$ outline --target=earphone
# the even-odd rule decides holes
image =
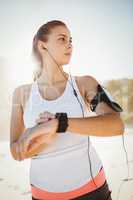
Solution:
[[[42,47],[43,49],[48,50],[48,49],[43,46]]]
[[[78,95],[73,85],[73,83],[72,78],[70,73],[71,83],[70,83],[69,79],[68,81],[71,86],[73,90],[73,93],[77,100],[81,108],[83,117],[84,119],[84,113],[82,104],[79,99],[78,96]],[[98,188],[94,180],[94,178],[92,172],[91,161],[89,153],[89,146],[90,148],[89,142],[90,144],[89,135],[88,137],[88,156],[90,171],[91,177],[95,186],[97,187],[95,188]],[[65,78],[66,79],[65,75],[63,74],[59,67],[57,62],[51,54],[48,49],[43,46],[41,47],[46,50],[47,50],[47,51],[51,57],[57,65],[62,74]]]

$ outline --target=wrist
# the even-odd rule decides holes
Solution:
[[[54,121],[56,129],[56,133],[57,132],[59,124],[59,120],[56,118],[55,117]]]

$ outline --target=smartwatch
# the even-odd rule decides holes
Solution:
[[[60,112],[62,113],[57,113],[55,114],[55,118],[57,118],[59,122],[58,127],[56,132],[65,132],[68,126],[68,120],[67,113]]]

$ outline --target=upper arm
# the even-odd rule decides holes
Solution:
[[[20,135],[24,133],[25,132],[25,128],[23,118],[23,107],[25,103],[25,99],[28,99],[29,96],[29,91],[27,96],[27,93],[25,96],[27,89],[22,86],[21,86],[17,88],[16,88],[13,93],[12,100],[12,108],[11,112],[10,127],[10,146],[13,157],[16,159],[16,151],[14,154],[14,150],[13,143],[15,142],[19,139]],[[43,150],[49,145],[46,144],[41,144],[38,146],[30,152],[26,154],[27,158],[31,157],[39,153]]]
[[[92,100],[95,96],[97,93],[97,88],[99,84],[97,80],[91,76],[85,76],[86,81],[85,82],[85,98],[89,105],[90,105],[90,104]],[[113,109],[105,102],[102,101],[102,102],[99,101],[97,105],[95,110],[96,114],[101,115],[101,114],[114,113],[118,115],[119,116],[120,114],[121,113],[117,112]]]
[[[23,91],[21,86],[17,88],[16,88],[13,93],[12,100],[12,108],[11,112],[10,127],[10,144],[11,144],[16,141],[25,129],[23,119],[23,110],[22,105]]]

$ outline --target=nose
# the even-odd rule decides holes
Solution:
[[[66,46],[68,49],[72,49],[73,46],[71,42],[69,40]]]

